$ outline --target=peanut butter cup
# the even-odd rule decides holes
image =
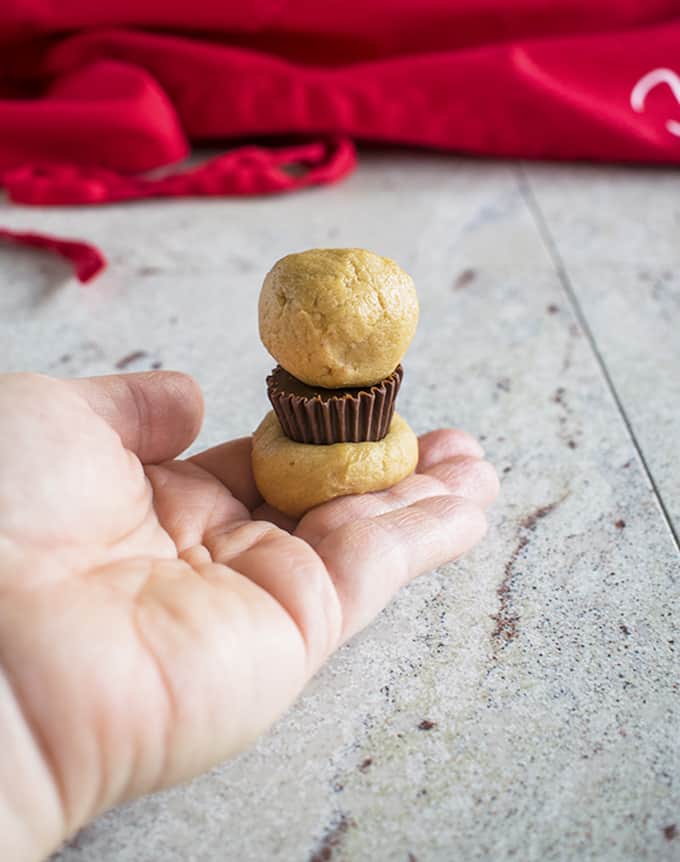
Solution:
[[[403,369],[400,364],[393,372],[381,381],[369,387],[332,389],[309,386],[297,379],[278,365],[267,378],[268,395],[283,431],[290,439],[301,443],[327,445],[341,442],[352,443],[381,440],[387,435],[394,411],[395,400],[403,378]]]

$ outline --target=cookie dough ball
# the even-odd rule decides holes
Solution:
[[[278,261],[265,278],[259,300],[259,325],[261,338],[266,348],[285,370],[308,385],[330,388],[371,386],[389,375],[400,362],[414,335],[418,318],[418,303],[413,280],[394,261],[361,249],[314,249],[289,255]]]
[[[395,412],[387,436],[378,442],[344,443],[321,445],[298,443],[285,436],[275,414],[272,410],[267,414],[254,434],[252,456],[253,471],[258,489],[266,501],[279,510],[294,517],[300,517],[311,508],[336,497],[381,490],[392,486],[413,472],[418,461],[418,443],[415,434],[404,420]]]

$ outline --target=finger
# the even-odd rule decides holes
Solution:
[[[313,510],[302,519],[295,534],[315,546],[330,532],[353,520],[378,516],[427,498],[449,494],[468,499],[481,505],[487,505],[497,495],[498,482],[494,468],[488,463],[469,456],[458,456],[428,468],[424,473],[416,473],[389,489],[375,493],[338,498]]]
[[[190,461],[208,471],[220,481],[229,488],[234,497],[239,500],[251,511],[262,502],[262,498],[257,489],[253,475],[251,461],[252,437],[245,437],[221,444],[192,457]]]
[[[146,465],[145,472],[153,490],[154,507],[158,520],[180,553],[201,543],[205,534],[225,528],[234,522],[249,519],[249,513],[242,503],[238,500],[213,476],[189,461],[172,461],[159,465]]]
[[[87,401],[92,410],[102,417],[118,433],[124,446],[134,452],[143,463],[157,463],[176,457],[194,440],[201,427],[204,406],[200,388],[194,378],[179,372],[159,371],[85,378],[66,382]]]
[[[484,456],[484,450],[476,439],[466,432],[458,429],[440,429],[422,435],[419,439],[419,460],[416,472],[423,472],[429,467],[438,462],[458,456],[465,455],[480,458]]]
[[[248,521],[205,537],[205,544],[214,561],[228,566],[260,587],[278,603],[295,623],[305,643],[309,671],[315,670],[319,665],[338,644],[341,628],[340,611],[336,594],[325,567],[319,557],[308,544],[265,522]]]
[[[401,587],[415,577],[465,553],[481,539],[486,530],[486,519],[480,506],[464,499],[448,495],[440,497],[432,497],[375,518],[353,521],[332,532],[315,549],[327,566],[339,597],[343,620],[342,640],[347,639],[369,623]]]
[[[453,494],[470,500],[483,507],[490,505],[497,497],[500,489],[498,477],[495,469],[489,462],[468,456],[458,456],[433,465],[427,469],[426,475],[439,481]]]

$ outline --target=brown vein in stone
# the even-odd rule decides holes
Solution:
[[[327,862],[333,858],[334,852],[341,844],[349,828],[355,825],[354,821],[348,818],[344,813],[341,813],[329,826],[323,836],[318,846],[310,857],[309,862]]]
[[[530,542],[531,536],[539,522],[550,514],[567,499],[570,492],[566,491],[560,498],[542,507],[538,508],[523,518],[519,524],[519,533],[517,543],[504,567],[504,576],[496,591],[499,599],[499,606],[496,614],[490,616],[496,623],[491,635],[494,642],[501,642],[502,649],[511,641],[517,638],[519,634],[519,615],[512,605],[512,590],[516,563]]]

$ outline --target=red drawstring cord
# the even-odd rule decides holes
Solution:
[[[32,232],[19,232],[6,229],[0,229],[0,240],[5,240],[33,248],[37,248],[55,253],[69,260],[73,265],[77,278],[83,283],[87,283],[106,267],[106,260],[102,253],[94,246],[84,242],[64,239]]]
[[[219,156],[197,167],[156,179],[124,176],[105,169],[63,164],[29,165],[4,172],[3,183],[11,200],[18,203],[37,205],[90,205],[157,197],[244,196],[287,192],[313,185],[336,182],[352,171],[356,164],[356,152],[350,139],[338,139],[327,143],[313,142],[277,149],[270,149],[254,146],[243,147]],[[304,172],[297,174],[285,170],[286,166],[306,168]]]
[[[6,171],[1,180],[11,201],[33,205],[93,205],[157,197],[218,196],[237,196],[281,193],[313,185],[336,182],[352,171],[357,163],[354,144],[346,138],[327,142],[313,142],[277,149],[270,149],[254,146],[242,147],[212,159],[198,167],[157,179],[123,176],[109,170],[64,164],[30,165]],[[72,262],[78,279],[84,284],[95,277],[106,265],[106,258],[96,247],[87,243],[34,233],[0,229],[0,238],[58,254]],[[287,172],[286,167],[300,167],[307,169],[300,173]]]

